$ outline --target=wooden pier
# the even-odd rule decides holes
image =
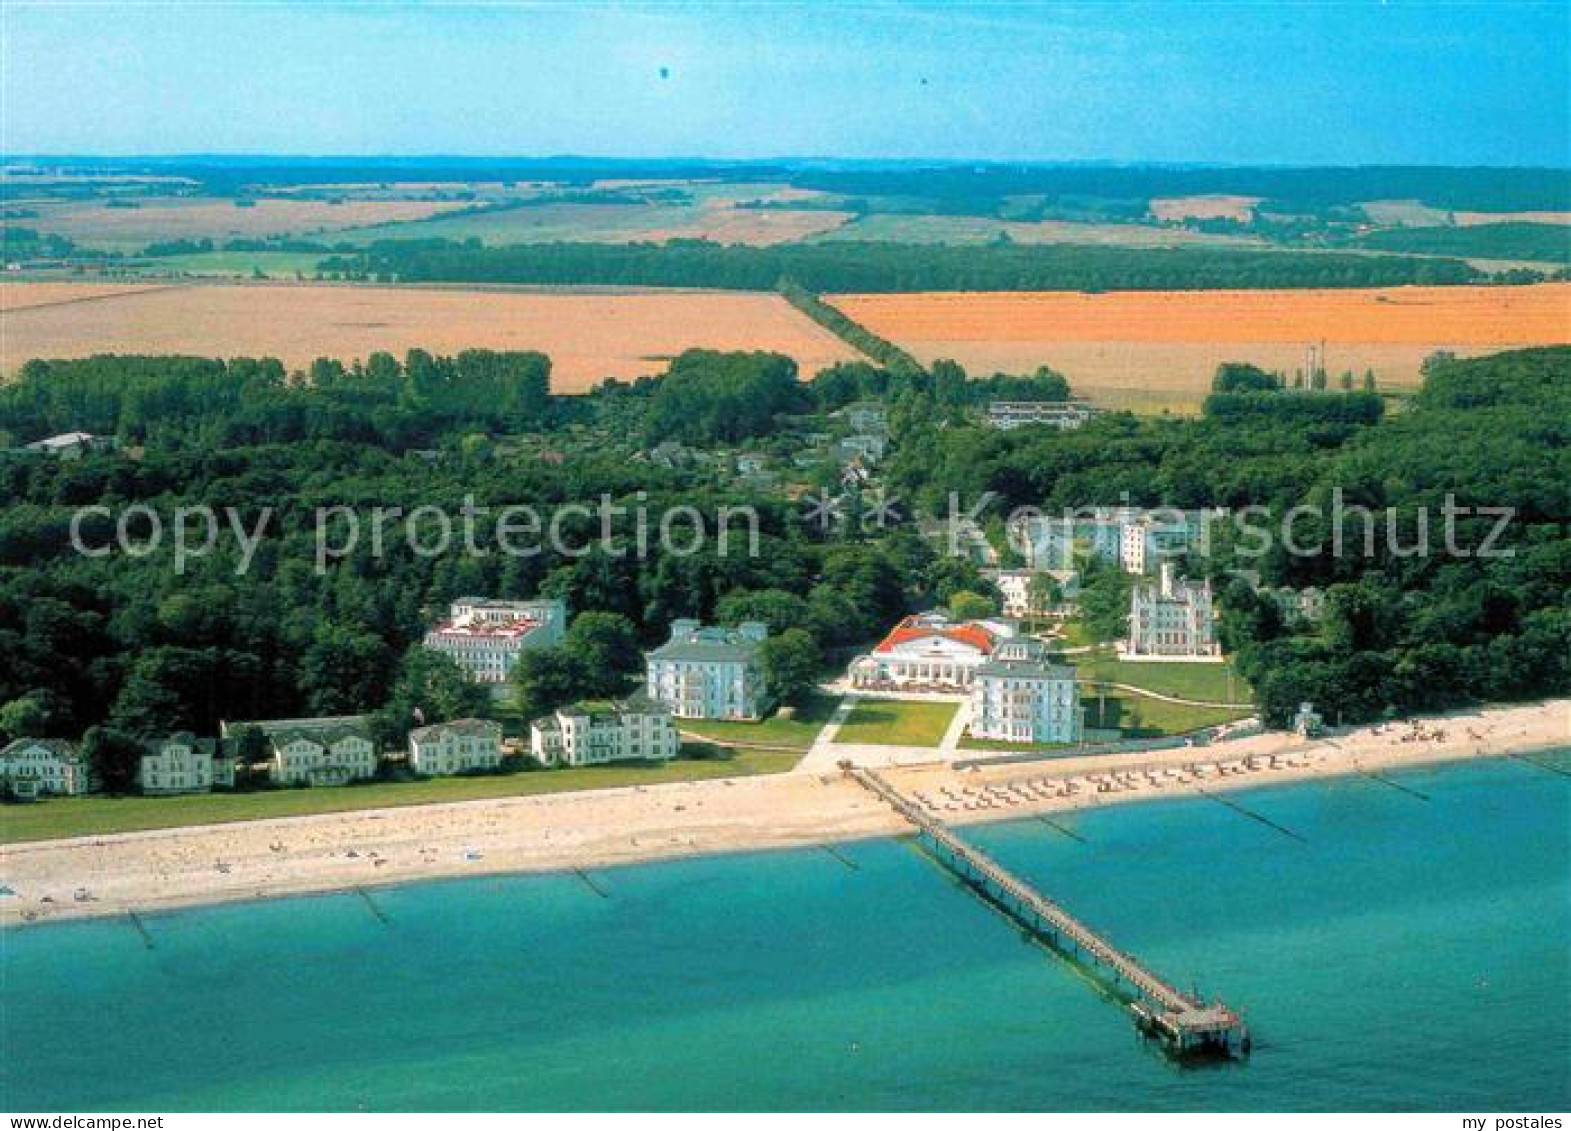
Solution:
[[[846,774],[883,800],[916,828],[936,858],[976,892],[1030,932],[1069,956],[1090,962],[1110,974],[1115,983],[1132,991],[1129,1008],[1140,1031],[1163,1042],[1176,1055],[1246,1056],[1251,1045],[1248,1028],[1240,1017],[1220,1002],[1207,1002],[1180,991],[977,848],[959,837],[926,809],[903,795],[873,770],[844,766]]]

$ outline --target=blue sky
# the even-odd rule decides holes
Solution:
[[[858,2],[626,3],[93,3],[0,1],[0,149],[12,153],[404,153],[754,157],[796,156],[1295,163],[1571,164],[1571,4],[1498,1],[1491,3],[965,3],[945,5]]]

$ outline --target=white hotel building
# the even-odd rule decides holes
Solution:
[[[666,706],[678,718],[754,720],[762,717],[767,705],[760,655],[761,646],[767,637],[767,626],[757,622],[744,622],[736,628],[706,627],[694,619],[673,620],[669,641],[646,654],[646,691],[649,698]]]
[[[977,738],[1036,744],[1075,744],[1082,737],[1082,711],[1074,668],[1046,662],[1046,649],[1035,639],[1018,638],[1001,641],[991,658],[977,667],[972,676],[970,733]]]
[[[1205,547],[1207,524],[1223,512],[1107,507],[1068,512],[1063,515],[1023,515],[1010,520],[1006,531],[1010,544],[1025,557],[1029,566],[1040,569],[1067,569],[1075,566],[1077,553],[1086,553],[1101,560],[1119,564],[1128,574],[1152,573],[1162,560]]]
[[[478,683],[504,684],[524,650],[558,645],[565,636],[567,616],[565,604],[559,600],[506,601],[464,597],[451,605],[449,618],[428,631],[423,642],[425,648],[448,655]]]

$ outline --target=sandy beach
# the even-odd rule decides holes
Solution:
[[[805,846],[898,833],[910,828],[874,796],[838,773],[796,772],[777,775],[409,807],[26,843],[0,848],[0,882],[13,893],[0,899],[0,927],[183,906],[507,872],[582,869],[695,854]],[[1571,745],[1571,698],[1366,728],[1314,740],[1274,732],[1205,747],[997,764],[966,769],[940,764],[885,770],[886,778],[954,825],[1043,814],[1166,796],[1182,796],[1483,757],[1522,756]]]

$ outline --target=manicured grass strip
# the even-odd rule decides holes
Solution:
[[[681,719],[677,720],[678,730],[720,741],[745,744],[754,743],[765,746],[786,746],[807,750],[840,701],[836,698],[814,693],[789,718],[779,714],[758,722],[738,722]]]
[[[1125,692],[1108,694],[1103,702],[1087,688],[1082,687],[1082,698],[1086,727],[1098,729],[1119,729],[1126,738],[1160,737],[1181,734],[1246,717],[1253,713],[1250,707],[1214,708],[1172,703]]]
[[[958,708],[957,703],[865,699],[858,702],[838,731],[835,742],[846,744],[868,744],[936,746],[943,736]]]
[[[495,775],[239,793],[196,794],[164,797],[125,797],[50,798],[31,803],[0,806],[0,843],[89,835],[392,807],[778,773],[791,769],[799,759],[796,754],[738,749],[714,752],[714,757],[676,759],[667,763],[631,763]]]
[[[1252,690],[1247,681],[1233,670],[1231,663],[1125,662],[1110,656],[1097,655],[1090,657],[1067,657],[1075,664],[1080,678],[1122,683],[1157,693],[1183,698],[1248,706]]]

